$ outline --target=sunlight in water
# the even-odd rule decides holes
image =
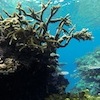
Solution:
[[[78,0],[81,1],[77,4],[76,5],[77,9],[78,7],[77,11],[77,15],[82,18],[86,20],[87,20],[87,24],[89,24],[89,26],[95,27],[100,25],[100,13],[97,12],[100,12],[99,9],[100,11],[100,0],[94,0],[96,1],[92,0]]]

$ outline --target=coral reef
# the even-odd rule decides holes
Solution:
[[[53,94],[51,95],[47,98],[44,100],[99,100],[100,98],[100,96],[93,96],[89,94],[89,90],[87,89],[85,90],[83,90],[78,93],[74,93],[73,95],[73,93],[69,93],[61,95],[57,94]]]
[[[28,13],[23,9],[21,4],[19,2],[16,8],[17,10],[18,11],[10,15],[7,11],[3,10],[7,16],[7,18],[3,18],[3,16],[0,16],[0,96],[1,94],[0,99],[3,98],[2,100],[8,99],[13,100],[42,100],[49,95],[56,94],[56,93],[60,94],[64,94],[65,93],[65,89],[69,83],[67,79],[64,78],[64,75],[60,74],[58,74],[58,68],[59,64],[58,60],[59,56],[56,52],[57,48],[63,47],[67,46],[71,39],[82,40],[89,40],[93,39],[91,34],[87,29],[83,28],[81,31],[75,32],[75,26],[73,26],[70,19],[68,13],[65,17],[55,18],[53,17],[58,11],[60,7],[59,5],[55,6],[53,6],[50,10],[50,15],[46,19],[43,17],[45,12],[49,6],[51,1],[49,0],[46,4],[42,4],[42,6],[40,10],[39,11],[35,11],[35,9],[28,8],[29,12]],[[49,24],[54,24],[57,22],[58,24],[57,29],[55,34],[53,35],[50,33],[48,28]],[[30,20],[27,19],[28,17],[34,21]]]
[[[94,95],[98,95],[100,92],[100,48],[96,48],[98,49],[94,49],[96,50],[84,56],[79,59],[76,60],[77,67],[77,71],[75,76],[77,77],[77,76],[81,77],[80,81],[78,82],[74,90],[82,90],[87,88],[89,89],[91,94]]]

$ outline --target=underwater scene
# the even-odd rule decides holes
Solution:
[[[0,100],[100,100],[100,33],[100,0],[0,0]]]

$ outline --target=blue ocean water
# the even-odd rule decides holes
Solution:
[[[71,17],[72,23],[76,25],[76,31],[78,31],[85,27],[85,28],[89,28],[89,31],[91,31],[94,37],[95,38],[91,41],[80,41],[80,42],[76,40],[71,40],[69,44],[64,48],[62,48],[58,49],[58,54],[60,55],[59,62],[63,63],[67,63],[66,65],[62,67],[62,70],[68,71],[70,73],[64,77],[68,79],[70,83],[67,89],[67,91],[70,91],[75,85],[75,84],[78,80],[79,79],[74,79],[74,77],[71,77],[71,76],[76,68],[75,61],[76,59],[81,57],[86,54],[94,50],[95,48],[100,46],[100,12],[100,0],[50,0],[52,1],[51,6],[58,4],[59,4],[61,5],[61,9],[59,11],[56,16],[64,16],[68,13],[69,13]],[[39,9],[41,4],[41,3],[45,3],[49,0],[0,0],[0,14],[5,16],[2,10],[6,10],[10,13],[12,13],[16,10],[15,8],[18,2],[21,2],[26,11],[28,6],[33,7],[36,9]],[[51,32],[51,33],[55,33],[55,30],[53,30],[54,26],[50,26]],[[45,16],[48,16],[49,14],[47,11]]]

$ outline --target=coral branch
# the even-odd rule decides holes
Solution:
[[[51,19],[53,17],[60,7],[59,5],[57,6],[53,6],[55,7],[51,8],[51,13],[46,23],[47,27],[49,23],[52,22]]]
[[[40,16],[41,21],[43,21],[43,16],[44,12],[48,7],[50,4],[51,0],[49,0],[46,5],[42,4],[42,7],[40,12],[39,10]],[[38,14],[38,13],[37,12],[37,14]]]
[[[93,37],[89,31],[88,33],[88,29],[83,28],[80,32],[75,32],[77,33],[73,34],[73,38],[77,39],[78,40],[82,40],[80,39],[85,40],[92,40],[93,38]]]

